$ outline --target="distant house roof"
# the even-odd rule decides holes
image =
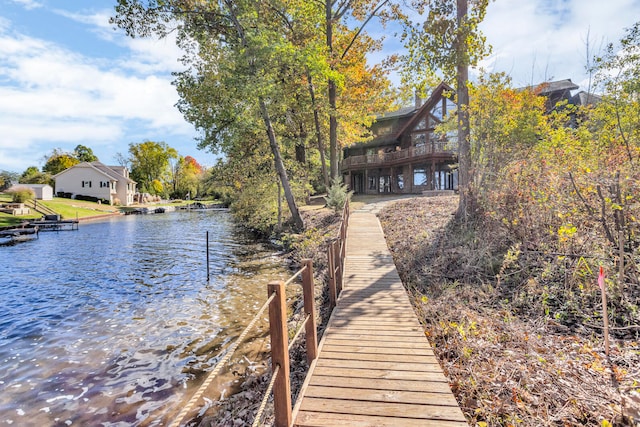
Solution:
[[[120,173],[112,168],[124,169],[121,167],[115,167],[107,166],[102,163],[98,161],[93,161],[95,162],[91,162],[91,166],[96,168],[110,176],[116,180],[120,180],[124,179],[127,182],[132,183],[136,182]]]
[[[580,106],[593,105],[599,103],[603,98],[594,94],[590,94],[585,91],[581,91],[574,95],[570,98],[569,103],[575,105]]]
[[[39,188],[52,187],[48,184],[16,184],[13,186],[18,187],[26,187],[36,189],[34,188]]]
[[[565,91],[570,90],[568,91],[579,89],[579,86],[574,83],[569,79],[550,82],[545,82],[530,88],[534,89],[536,91],[541,95],[548,95],[554,92]]]
[[[64,174],[70,170],[78,168],[88,168],[92,169],[113,180],[118,181],[122,180],[129,183],[134,183],[136,182],[98,161],[92,162],[82,162],[62,171],[52,177],[56,178],[59,176]]]

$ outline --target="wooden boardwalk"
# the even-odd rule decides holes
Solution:
[[[350,216],[346,253],[344,287],[320,344],[320,355],[313,364],[293,413],[295,426],[419,426],[423,427],[436,426],[448,427],[468,425],[455,399],[411,306],[388,249],[377,217],[371,213],[355,212]]]

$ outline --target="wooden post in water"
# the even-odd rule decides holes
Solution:
[[[290,382],[290,375],[287,322],[286,313],[286,302],[285,285],[283,281],[269,282],[268,289],[268,294],[269,298],[274,292],[276,294],[275,298],[269,305],[269,319],[271,342],[272,372],[275,372],[277,365],[280,369],[278,375],[275,381],[273,390],[274,400],[274,409],[275,427],[289,427],[292,422],[292,412]]]
[[[328,260],[329,277],[328,286],[330,304],[331,310],[335,307],[337,302],[336,281],[335,263],[334,254],[335,256],[334,243],[336,242],[330,242],[327,252]]]
[[[211,280],[210,279],[210,263],[209,244],[209,231],[206,231],[206,257],[207,281]]]
[[[315,308],[313,270],[313,261],[310,259],[306,259],[302,261],[306,268],[302,276],[302,281],[304,305],[304,313],[309,316],[309,318],[305,325],[307,362],[310,365],[312,361],[317,358],[317,330],[315,312]]]

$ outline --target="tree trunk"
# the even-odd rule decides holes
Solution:
[[[304,228],[304,223],[297,207],[290,185],[280,151],[279,145],[276,139],[269,113],[264,100],[260,97],[259,102],[261,115],[265,124],[270,145],[271,150],[274,157],[274,162],[284,193],[294,224],[294,229],[301,232]]]
[[[329,78],[328,83],[329,117],[329,140],[330,162],[330,178],[335,179],[338,175],[338,154],[337,131],[337,114],[336,107],[337,101],[336,84],[334,78]],[[326,43],[328,50],[330,61],[330,66],[333,70],[333,22],[332,9],[333,1],[325,0],[326,26]]]
[[[457,76],[456,80],[457,88],[458,131],[459,185],[460,200],[457,215],[459,219],[467,220],[469,216],[469,208],[472,203],[471,198],[470,186],[471,182],[470,123],[468,110],[469,102],[469,94],[467,85],[468,77],[468,56],[466,40],[466,30],[467,0],[457,0],[457,26],[458,30],[456,44],[456,48]]]
[[[312,104],[313,109],[315,130],[318,148],[320,155],[322,173],[325,187],[328,190],[330,182],[326,165],[326,161],[325,150],[322,134],[320,120],[318,108],[315,97],[315,90],[313,84],[312,78],[308,69],[307,74],[308,87]]]
[[[334,81],[330,78],[329,83],[329,97],[330,113],[329,127],[330,149],[330,175],[331,179],[337,178],[339,172],[338,163],[338,153],[337,130],[336,94],[336,86]]]

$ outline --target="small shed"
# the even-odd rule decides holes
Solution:
[[[12,189],[19,188],[28,188],[33,190],[37,200],[53,200],[53,187],[47,184],[17,184],[10,188]]]

